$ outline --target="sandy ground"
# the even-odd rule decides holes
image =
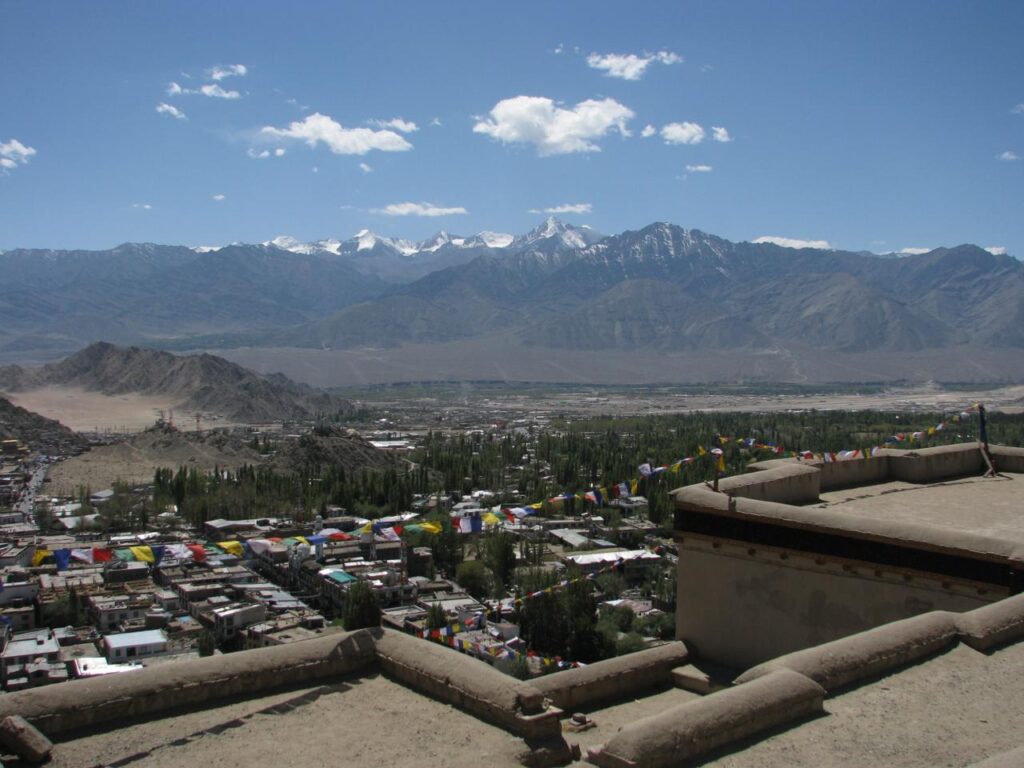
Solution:
[[[13,393],[8,398],[16,405],[62,423],[76,432],[128,433],[140,431],[153,425],[163,411],[167,417],[175,405],[166,398],[132,394],[128,395],[109,396],[75,387],[60,387],[50,386],[27,392]],[[195,429],[195,413],[175,413],[177,426],[182,429]],[[201,420],[201,428],[207,428],[229,425],[227,421]]]
[[[930,768],[946,766],[958,768],[1024,744],[1024,643],[1017,643],[986,656],[961,644],[938,657],[825,701],[826,715],[783,731],[748,747],[705,763],[720,768],[791,768],[798,766],[821,768]]]
[[[259,455],[246,446],[235,442],[224,441],[221,448],[216,437],[203,437],[192,434],[164,435],[147,432],[130,437],[127,441],[111,445],[95,447],[79,456],[68,458],[51,466],[47,488],[51,495],[77,495],[79,488],[84,486],[94,491],[106,489],[116,482],[138,484],[151,482],[157,468],[168,467],[174,470],[182,466],[212,471],[215,467],[234,469],[243,464],[253,464],[260,461]]]

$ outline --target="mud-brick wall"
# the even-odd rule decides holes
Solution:
[[[992,588],[981,593],[972,585],[944,582],[894,571],[860,567],[810,555],[685,536],[679,544],[677,595],[677,637],[700,657],[734,668],[747,668],[771,658],[933,610],[967,611],[1006,597],[1009,591]]]

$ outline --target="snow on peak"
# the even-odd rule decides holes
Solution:
[[[315,249],[309,244],[303,243],[295,238],[287,235],[282,235],[261,243],[266,246],[271,246],[294,253],[307,254],[311,253]]]
[[[477,238],[487,246],[493,248],[503,248],[509,246],[515,239],[513,235],[488,231],[484,231],[477,234]]]
[[[370,250],[376,245],[377,241],[376,235],[366,228],[356,233],[355,238],[358,242],[357,247],[357,251]]]
[[[193,251],[201,254],[220,250],[223,246],[194,246],[190,248]]]
[[[447,244],[460,245],[464,242],[464,238],[453,237],[445,231],[441,230],[433,237],[418,244],[417,249],[421,252],[434,252]]]
[[[356,233],[355,238],[357,242],[357,251],[373,250],[378,243],[394,250],[406,256],[414,255],[419,249],[415,244],[407,240],[386,238],[378,236],[369,230],[363,229]]]

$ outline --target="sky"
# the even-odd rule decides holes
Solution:
[[[769,237],[792,244],[892,253],[968,242],[1021,257],[1024,249],[1024,2],[1006,2],[729,2],[411,2],[61,2],[0,0],[5,43],[0,81],[0,251],[19,247],[105,249],[126,241],[207,246],[291,236],[301,240],[344,239],[365,228],[386,236],[423,240],[434,233],[525,232],[549,215],[611,235],[662,220],[739,241]]]

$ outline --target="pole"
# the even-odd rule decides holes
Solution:
[[[983,477],[994,477],[998,474],[990,453],[986,419],[986,410],[984,405],[979,403],[978,407],[979,419],[979,436],[981,443],[981,451],[983,459],[988,466],[988,470]]]

